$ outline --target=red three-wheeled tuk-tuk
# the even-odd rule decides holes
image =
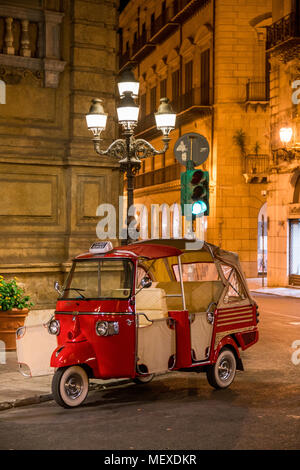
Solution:
[[[237,255],[205,242],[170,239],[166,240],[150,240],[113,248],[111,242],[97,242],[91,247],[89,252],[76,257],[63,287],[56,285],[59,295],[54,316],[44,326],[43,335],[39,334],[41,348],[48,347],[49,366],[54,370],[52,390],[55,401],[63,407],[75,407],[81,404],[88,394],[89,379],[131,378],[138,383],[149,383],[155,374],[173,371],[206,372],[209,384],[218,389],[226,388],[233,382],[237,369],[244,370],[239,353],[258,341],[258,307],[250,295]],[[17,346],[19,362],[22,368],[25,362],[30,369],[37,356],[25,326],[17,331]],[[46,335],[51,339],[47,347]],[[49,347],[53,349],[50,361]]]

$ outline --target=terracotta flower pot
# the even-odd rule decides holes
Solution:
[[[0,340],[4,342],[6,351],[12,351],[16,350],[16,330],[20,327],[24,325],[25,319],[28,314],[29,309],[25,308],[23,309],[19,309],[13,308],[13,309],[1,312],[0,313]]]

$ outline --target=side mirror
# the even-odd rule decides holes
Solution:
[[[152,286],[152,280],[147,276],[145,276],[145,277],[141,279],[140,284],[141,288],[148,288]]]
[[[60,289],[60,287],[58,281],[55,281],[54,284],[54,289],[61,295],[62,293]]]

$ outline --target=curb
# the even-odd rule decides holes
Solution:
[[[11,401],[4,402],[0,402],[0,412],[10,409],[37,404],[53,400],[53,394],[46,394],[44,395],[34,395],[30,397],[22,399],[18,399]],[[105,390],[109,388],[127,384],[131,383],[133,381],[130,379],[121,380],[112,382],[108,382],[107,385],[94,383],[92,381],[89,387],[89,391],[98,391]]]

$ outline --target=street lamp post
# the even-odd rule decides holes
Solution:
[[[169,146],[170,139],[169,134],[175,127],[176,114],[174,113],[170,104],[168,98],[161,98],[158,110],[155,114],[156,125],[158,129],[162,131],[164,147],[157,151],[150,143],[143,139],[136,139],[134,136],[134,130],[138,121],[139,107],[134,100],[138,95],[138,83],[134,78],[133,74],[130,70],[126,70],[122,74],[118,83],[120,98],[120,103],[117,109],[118,120],[123,129],[124,139],[116,139],[105,151],[101,147],[101,132],[105,130],[107,119],[107,115],[104,111],[101,99],[96,98],[92,100],[92,104],[86,118],[88,129],[93,132],[93,138],[94,148],[98,155],[111,157],[119,162],[120,170],[126,174],[127,180],[127,202],[126,235],[127,243],[131,241],[130,230],[130,226],[131,218],[129,214],[130,207],[133,205],[134,177],[141,167],[141,159],[151,156],[159,155],[165,153]]]

